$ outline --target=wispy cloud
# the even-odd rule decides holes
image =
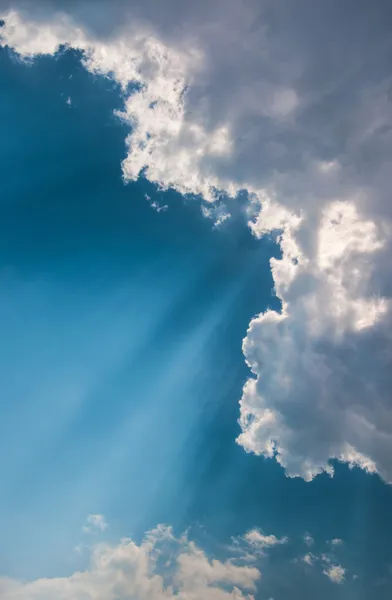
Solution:
[[[338,538],[333,538],[329,543],[333,546],[340,546],[344,543],[342,539]]]
[[[164,205],[159,204],[157,201],[153,200],[152,199],[149,195],[145,194],[145,198],[147,202],[148,202],[152,209],[159,213],[160,212],[165,211],[168,209],[168,205],[164,204]]]
[[[279,538],[272,534],[268,535],[263,534],[260,530],[256,529],[252,529],[244,535],[244,538],[247,543],[253,547],[259,549],[272,547],[277,545],[284,544],[288,543],[288,538],[286,537]]]
[[[87,516],[86,524],[82,527],[83,532],[88,533],[93,533],[102,532],[108,528],[108,524],[105,519],[105,517],[101,514],[91,514]]]

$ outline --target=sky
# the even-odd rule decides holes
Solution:
[[[0,479],[0,598],[6,600],[284,600],[389,598],[392,590],[392,537],[391,274],[392,215],[390,206],[392,10],[387,2],[234,0],[191,3],[126,0],[87,2],[0,0],[0,103],[2,179],[0,206]]]

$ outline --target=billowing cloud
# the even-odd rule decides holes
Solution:
[[[390,203],[392,143],[392,78],[390,72],[392,5],[388,2],[305,0],[297,1],[215,0],[186,4],[170,0],[163,5],[156,0],[121,2],[101,0],[93,10],[88,2],[43,1],[35,3],[7,0],[0,3],[5,24],[2,30],[3,42],[26,58],[42,53],[54,53],[62,43],[83,50],[86,68],[117,80],[124,96],[124,107],[119,116],[131,126],[123,168],[124,179],[135,180],[141,172],[160,186],[200,195],[210,201],[248,189],[253,217],[250,224],[255,236],[278,231],[283,258],[271,261],[276,291],[282,302],[282,312],[268,311],[252,319],[242,348],[253,375],[245,385],[241,405],[239,443],[249,452],[276,458],[289,475],[310,480],[321,471],[333,472],[331,458],[380,474],[388,482],[392,481],[392,411],[390,395],[392,381],[391,298],[392,207]]]
[[[207,558],[206,553],[184,535],[179,538],[175,537],[170,527],[160,526],[148,532],[140,544],[125,538],[118,545],[99,544],[93,548],[90,568],[86,571],[74,573],[68,577],[35,580],[30,582],[20,582],[6,578],[0,579],[1,600],[113,600],[121,600],[125,598],[141,600],[169,600],[174,598],[192,600],[203,598],[207,600],[251,600],[261,573],[256,567],[238,565],[232,560],[221,561]]]
[[[328,459],[334,458],[362,467],[370,472],[378,471],[389,481],[392,476],[391,465],[388,459],[392,436],[388,386],[390,335],[390,298],[374,292],[375,266],[390,244],[387,236],[376,223],[360,216],[354,203],[336,201],[327,206],[320,216],[314,253],[310,255],[302,252],[296,235],[292,231],[282,238],[283,259],[271,262],[277,291],[283,303],[282,313],[269,311],[256,317],[251,323],[244,344],[244,355],[256,377],[247,382],[241,402],[241,423],[243,432],[238,440],[247,450],[267,456],[275,456],[290,475],[298,475],[309,481],[322,470],[333,471]]]
[[[0,596],[2,600],[198,600],[251,600],[279,590],[279,582],[276,578],[285,580],[292,593],[311,589],[321,597],[328,597],[329,581],[335,584],[351,583],[347,571],[335,555],[334,548],[297,557],[297,545],[272,534],[265,535],[255,528],[242,536],[234,538],[229,546],[215,544],[213,553],[195,542],[190,531],[176,537],[171,526],[159,525],[146,533],[139,543],[129,537],[111,544],[104,541],[83,549],[91,554],[88,568],[64,576],[22,581],[0,576]]]

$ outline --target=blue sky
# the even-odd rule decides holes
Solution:
[[[56,29],[55,1],[38,14],[24,13],[0,49],[0,101],[2,180],[0,207],[0,388],[0,592],[6,600],[93,599],[94,581],[61,596],[75,573],[100,574],[93,548],[102,541],[114,554],[124,537],[132,537],[139,553],[152,557],[150,543],[171,558],[150,568],[173,584],[179,598],[225,599],[234,586],[240,598],[270,599],[389,598],[392,583],[390,458],[389,337],[388,209],[385,198],[385,172],[374,174],[368,130],[382,137],[383,156],[389,156],[385,133],[389,114],[383,96],[369,102],[368,114],[378,113],[361,138],[361,156],[353,146],[360,127],[346,118],[345,103],[334,106],[342,87],[329,94],[330,120],[349,122],[344,154],[337,133],[322,146],[301,130],[303,113],[293,115],[307,86],[323,87],[310,69],[288,89],[275,88],[260,101],[264,111],[256,128],[250,95],[240,113],[224,101],[224,86],[214,89],[224,59],[203,28],[199,46],[211,54],[211,74],[198,66],[189,82],[189,115],[176,91],[183,74],[183,47],[173,45],[170,27],[163,18],[153,40],[169,50],[159,72],[166,83],[151,103],[151,73],[141,62],[142,83],[127,75],[127,87],[121,88],[122,74],[99,63],[100,44],[110,44],[82,2],[71,18],[87,31],[88,44]],[[97,600],[162,599],[143,571],[143,586],[136,589],[133,575],[119,593],[103,586]],[[54,54],[45,37],[23,36],[24,18],[76,48]],[[339,168],[339,175],[325,184],[314,209],[311,198],[323,175]],[[291,149],[295,136],[302,154],[288,166],[281,145]],[[309,128],[321,128],[320,103],[307,114]],[[253,135],[260,131],[262,164],[256,164]],[[372,203],[353,199],[357,189],[371,189]],[[173,526],[173,533],[144,535],[161,523]],[[86,44],[95,47],[92,64],[82,64]],[[233,87],[243,85],[240,65],[233,65]],[[360,98],[371,98],[367,76],[352,76],[367,83]],[[242,392],[251,370],[257,388]],[[313,152],[319,161],[317,167],[301,164]],[[385,78],[381,59],[377,95]],[[365,160],[367,181],[356,175]],[[283,301],[288,309],[286,321],[279,322]],[[19,57],[45,53],[26,64]],[[170,564],[174,555],[179,571],[174,578]],[[189,27],[200,18],[189,10]],[[245,420],[239,424],[241,395]],[[201,565],[200,556],[219,562]],[[274,174],[274,197],[267,165]],[[183,134],[174,137],[179,118]],[[135,162],[143,168],[133,177]],[[106,15],[103,1],[97,14]],[[331,83],[326,68],[324,86]]]
[[[21,523],[21,534],[32,540],[27,547],[16,539],[13,558],[9,544],[16,533],[12,525],[4,545],[4,561],[19,575],[32,574],[30,563],[19,557],[20,550],[36,555],[31,561],[38,570],[64,559],[46,545],[41,557],[36,538],[45,539],[42,520],[49,540],[58,539],[59,516],[68,551],[79,541],[81,525],[89,512],[104,512],[120,533],[140,533],[162,520],[182,525],[193,511],[192,522],[204,516],[192,507],[194,490],[215,451],[214,423],[225,404],[235,409],[247,371],[242,359],[241,341],[251,316],[257,312],[261,294],[266,304],[276,305],[268,263],[269,255],[277,251],[272,241],[257,242],[240,218],[221,231],[213,230],[213,222],[203,217],[197,200],[187,203],[177,194],[159,192],[145,180],[125,186],[121,179],[120,161],[124,152],[122,127],[112,114],[119,102],[115,86],[86,74],[76,56],[66,55],[55,61],[44,58],[31,68],[16,63],[2,50],[3,89],[9,90],[2,101],[2,115],[12,141],[11,150],[3,137],[9,176],[3,182],[1,253],[2,259],[2,320],[3,341],[2,376],[5,392],[2,425],[2,475],[7,482],[2,500],[3,529],[11,524],[10,510]],[[159,214],[146,200],[145,194],[170,207]],[[96,98],[94,111],[85,108],[88,96]],[[213,430],[204,450],[207,429]],[[69,94],[74,100],[70,108],[65,101]]]

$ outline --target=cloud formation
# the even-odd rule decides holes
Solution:
[[[392,9],[390,2],[306,0],[297,1],[215,0],[184,5],[176,0],[169,0],[164,7],[157,0],[121,2],[101,0],[92,12],[88,2],[43,1],[34,4],[16,0],[2,1],[0,7],[5,24],[2,30],[3,42],[26,58],[43,53],[53,54],[63,44],[83,50],[86,69],[116,79],[124,96],[124,108],[118,116],[131,126],[123,168],[124,180],[135,180],[141,172],[163,188],[172,187],[185,194],[200,194],[211,203],[223,193],[233,197],[243,187],[250,193],[251,227],[256,236],[278,231],[283,258],[270,261],[277,294],[282,302],[282,312],[268,311],[252,319],[242,348],[253,375],[245,385],[241,405],[239,443],[249,452],[276,458],[289,475],[309,480],[323,471],[333,474],[331,458],[380,474],[388,483],[392,481],[392,411],[390,395],[392,381],[391,296],[392,207],[390,202],[392,141],[392,78],[390,72]]]
[[[36,580],[31,582],[20,582],[0,577],[0,591],[2,600],[114,600],[121,600],[125,598],[137,598],[137,600],[165,600],[176,599],[198,600],[202,598],[209,600],[251,600],[261,573],[256,567],[238,565],[232,560],[221,561],[214,559],[210,560],[202,549],[188,539],[187,534],[176,539],[170,527],[158,526],[156,529],[149,531],[139,545],[130,539],[123,539],[118,545],[100,544],[95,546],[92,552],[90,568],[83,572],[76,572],[68,577]]]
[[[315,553],[309,553],[302,557],[297,557],[297,543],[290,543],[286,537],[279,538],[273,534],[265,535],[255,528],[242,536],[234,538],[229,546],[219,545],[212,554],[193,540],[189,531],[177,537],[170,526],[160,525],[146,533],[140,543],[130,538],[123,538],[120,542],[111,544],[104,541],[85,548],[91,554],[89,567],[62,577],[41,578],[29,581],[22,581],[0,576],[0,595],[2,600],[198,600],[253,600],[257,597],[279,591],[303,594],[304,590],[312,589],[322,597],[328,597],[330,582],[334,584],[350,583],[346,569],[336,555],[339,549],[329,547],[323,554],[323,546]],[[286,581],[288,587],[281,589],[279,583],[282,579]]]
[[[290,475],[298,475],[309,481],[323,470],[333,473],[328,459],[333,458],[360,466],[370,472],[378,471],[390,482],[392,473],[387,450],[391,443],[391,430],[385,427],[391,416],[387,392],[389,333],[385,328],[390,319],[390,298],[374,293],[372,282],[375,263],[388,246],[387,239],[373,221],[362,219],[353,203],[336,201],[323,210],[317,230],[317,244],[314,256],[303,253],[291,232],[282,241],[283,259],[273,260],[272,265],[277,292],[283,303],[282,313],[268,311],[252,320],[243,346],[246,359],[256,378],[247,381],[241,403],[241,424],[243,431],[238,440],[247,450],[277,458]]]

